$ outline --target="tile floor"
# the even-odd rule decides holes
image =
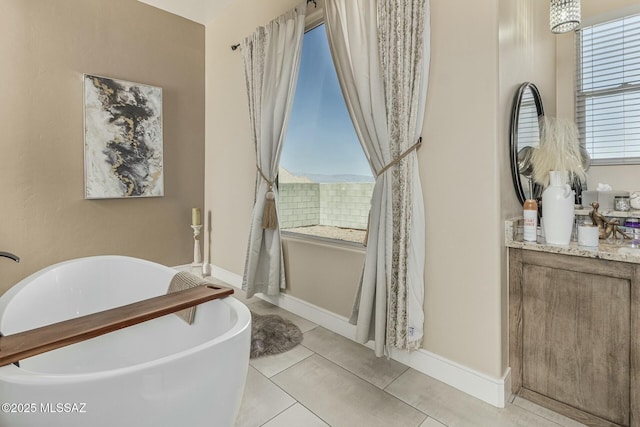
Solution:
[[[302,427],[329,426],[398,427],[409,426],[420,427],[465,426],[492,427],[525,426],[575,427],[584,425],[519,398],[504,409],[496,408],[393,360],[375,357],[373,351],[296,315],[256,298],[244,299],[241,292],[236,292],[237,297],[258,314],[278,314],[297,324],[304,334],[303,344],[285,353],[251,360],[242,403],[235,427]]]

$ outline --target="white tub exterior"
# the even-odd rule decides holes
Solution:
[[[233,426],[240,405],[248,367],[250,339],[250,314],[245,305],[230,297],[198,305],[194,323],[190,326],[173,314],[165,316],[92,339],[23,360],[19,367],[12,365],[0,367],[0,427],[79,426],[220,427]],[[21,281],[0,298],[0,331],[6,335],[165,294],[175,269],[139,259],[116,256],[100,256],[67,261],[47,268]]]

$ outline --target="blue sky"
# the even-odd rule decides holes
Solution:
[[[360,145],[344,102],[330,54],[324,24],[306,33],[304,37],[298,82],[288,129],[282,152],[280,165],[296,175],[312,174],[341,175],[343,174],[371,175],[371,170]]]

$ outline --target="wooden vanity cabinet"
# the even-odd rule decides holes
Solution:
[[[509,248],[509,309],[510,361],[513,393],[590,426],[621,426],[640,427],[640,264]]]

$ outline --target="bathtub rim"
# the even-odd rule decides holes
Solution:
[[[56,269],[70,264],[74,264],[84,262],[91,260],[98,260],[102,259],[107,260],[123,260],[132,261],[136,263],[177,272],[177,270],[171,267],[151,261],[139,258],[121,255],[99,255],[97,256],[91,256],[76,258],[59,262],[45,267],[35,272],[24,278],[12,286],[0,296],[0,325],[6,308],[16,294],[30,283],[39,277]]]
[[[251,315],[249,309],[242,303],[231,296],[204,303],[206,304],[219,302],[230,306],[230,310],[236,314],[235,322],[222,334],[210,340],[178,352],[151,360],[119,368],[80,373],[65,373],[61,374],[27,370],[11,364],[0,367],[0,382],[6,382],[26,384],[53,384],[74,383],[124,375],[164,365],[208,349],[226,341],[231,340],[243,334],[251,325]],[[116,255],[103,255],[78,258],[54,264],[34,273],[17,283],[0,297],[0,322],[6,308],[16,294],[34,279],[58,267],[91,259],[125,259],[168,270],[177,273],[177,269],[147,260],[132,257]]]

